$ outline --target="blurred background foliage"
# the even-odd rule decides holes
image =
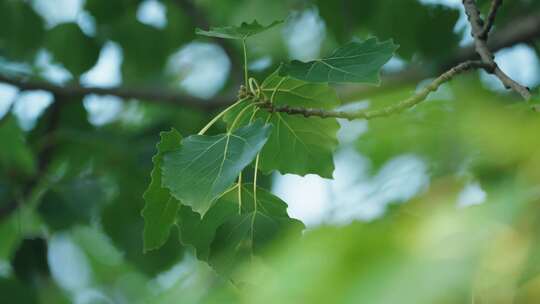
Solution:
[[[264,24],[287,18],[283,26],[248,41],[249,70],[261,80],[286,59],[315,59],[347,41],[370,37],[391,38],[401,46],[396,57],[385,68],[381,87],[338,86],[345,108],[382,107],[408,96],[450,64],[467,56],[471,41],[460,1],[410,0],[274,0],[199,0],[0,0],[0,303],[476,303],[539,303],[540,291],[540,115],[483,72],[456,78],[420,105],[400,115],[372,121],[341,122],[340,146],[335,156],[334,182],[314,177],[262,176],[260,184],[289,202],[289,213],[309,226],[302,239],[284,239],[271,246],[264,262],[254,260],[237,268],[232,282],[219,276],[195,258],[191,248],[181,247],[176,230],[162,249],[142,254],[142,194],[149,182],[151,161],[160,132],[174,127],[185,136],[195,133],[226,103],[232,102],[242,78],[240,44],[195,37],[193,28],[214,25],[234,25],[255,19]],[[540,0],[507,0],[499,14],[493,39],[507,42],[497,54],[498,63],[512,76],[535,90],[540,82],[540,32],[512,40],[512,29],[533,17],[540,20]],[[86,94],[76,96],[45,88],[28,90],[23,84],[34,81],[66,87],[124,87],[129,93],[138,89],[179,94],[194,103],[166,102],[148,98]],[[221,132],[225,124],[218,124],[210,131]],[[478,1],[485,12],[490,0]]]

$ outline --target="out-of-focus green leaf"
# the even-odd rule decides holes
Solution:
[[[459,171],[467,155],[463,146],[459,144],[459,138],[455,126],[458,120],[456,106],[448,101],[438,101],[434,100],[425,103],[389,119],[372,120],[369,123],[367,132],[358,138],[356,146],[361,153],[369,158],[374,171],[379,169],[389,160],[402,154],[413,154],[419,156],[428,162],[431,173],[438,175],[443,175]]]
[[[134,15],[127,15],[120,19],[112,32],[112,39],[121,45],[123,52],[123,59],[122,66],[123,80],[127,82],[139,83],[143,80],[150,82],[154,81],[163,73],[163,69],[169,54],[173,51],[172,46],[167,38],[167,32],[142,23],[137,20]]]
[[[47,244],[45,240],[41,238],[35,238],[31,239],[24,239],[16,251],[12,263],[14,272],[17,278],[25,282],[30,285],[34,284],[38,280],[49,276],[49,267],[47,261]]]
[[[443,58],[457,48],[459,40],[459,35],[453,31],[456,23],[459,18],[459,11],[442,5],[424,5],[415,0],[404,0],[400,1],[388,0],[377,1],[377,6],[366,20],[360,20],[361,26],[365,26],[372,30],[374,34],[382,38],[393,38],[400,46],[398,52],[403,58],[410,59],[415,54],[420,54],[424,57],[432,57]],[[408,21],[405,23],[402,22],[406,16]],[[390,5],[393,9],[387,9]],[[422,31],[422,35],[417,34]]]
[[[75,244],[81,248],[87,258],[92,270],[92,276],[94,284],[98,286],[109,286],[114,285],[115,289],[105,288],[100,288],[100,292],[113,299],[116,294],[122,294],[125,301],[130,302],[135,302],[139,300],[147,294],[151,288],[148,283],[150,277],[144,273],[140,272],[138,267],[134,267],[120,250],[113,245],[109,237],[98,227],[79,226],[70,231],[69,237]],[[122,283],[128,278],[128,283]]]
[[[285,202],[263,189],[257,187],[256,202],[253,193],[253,186],[248,184],[242,187],[241,201],[241,209],[239,213],[239,197],[237,188],[221,197],[202,219],[196,213],[183,206],[179,213],[179,227],[182,242],[195,248],[198,258],[209,262],[220,273],[227,274],[231,272],[235,265],[247,260],[255,255],[260,255],[267,244],[289,232],[298,234],[304,228],[302,223],[289,217],[286,212],[287,206]]]
[[[390,60],[398,47],[391,40],[380,42],[374,37],[362,42],[351,42],[339,48],[327,57],[307,62],[293,61],[284,65],[279,71],[282,76],[286,75],[310,82],[330,82],[334,83],[347,82],[354,82],[372,84],[377,84],[380,82],[379,73],[383,65]]]
[[[0,122],[0,171],[7,173],[11,171],[18,172],[24,175],[32,174],[35,170],[35,166],[36,166],[33,154],[25,142],[25,135],[18,125],[16,119],[11,116],[3,118]]]
[[[179,6],[176,0],[166,0],[163,4],[165,5],[166,11],[167,24],[164,30],[167,38],[167,42],[170,44],[170,48],[174,50],[178,48],[184,43],[191,41],[195,38],[195,34],[193,31],[194,24],[193,16],[191,16],[184,10],[179,9]]]
[[[0,260],[11,260],[16,249],[23,240],[28,237],[34,237],[42,232],[43,228],[41,220],[34,211],[26,206],[20,206],[16,212],[12,213],[9,217],[5,218],[0,221],[0,234],[3,238],[0,238]]]
[[[533,110],[537,112],[540,112],[540,89],[539,87],[533,95],[531,101]]]
[[[35,52],[41,47],[45,30],[43,20],[31,7],[28,2],[22,1],[2,1],[0,4],[0,53],[5,52],[8,57],[16,59],[24,59],[31,60]]]
[[[120,17],[127,12],[134,10],[139,1],[120,0],[116,1],[100,0],[86,0],[85,3],[85,8],[96,20],[98,26],[105,25],[109,25],[116,22],[118,19]]]
[[[266,142],[270,134],[271,126],[266,124],[260,119],[231,133],[212,136],[195,135],[184,139],[179,149],[165,154],[162,167],[163,173],[163,185],[169,189],[174,197],[200,214],[204,215],[220,195],[232,185],[235,179],[244,168],[251,163]]]
[[[381,0],[367,0],[361,1],[337,0],[333,1],[319,0],[315,0],[319,13],[325,22],[329,34],[334,36],[337,38],[338,42],[345,43],[349,41],[360,23],[370,18],[375,14],[380,12],[375,8]],[[367,31],[368,27],[364,27],[360,30]]]
[[[174,129],[170,131],[160,133],[161,139],[157,146],[157,153],[152,159],[154,167],[151,173],[151,182],[148,188],[143,195],[143,197],[146,203],[142,213],[145,220],[145,225],[143,234],[144,250],[146,251],[158,248],[164,244],[169,237],[170,230],[175,221],[180,202],[170,195],[169,190],[162,187],[162,173],[161,166],[164,153],[179,149],[182,138],[179,132]]]
[[[10,278],[0,278],[0,299],[2,302],[13,303],[21,303],[30,304],[39,303],[37,295],[34,289],[30,288],[25,284],[16,279]]]
[[[252,23],[248,23],[244,22],[239,26],[211,27],[208,31],[200,29],[196,29],[196,34],[205,36],[221,38],[228,39],[246,39],[250,37],[258,34],[270,29],[277,25],[281,24],[284,21],[276,21],[266,26],[260,25],[255,19]]]
[[[144,183],[130,181],[120,185],[119,192],[119,196],[110,204],[103,209],[101,216],[104,231],[111,239],[116,248],[122,253],[128,263],[134,266],[143,273],[150,275],[155,275],[170,268],[171,266],[180,261],[184,253],[184,249],[178,244],[177,237],[171,237],[157,250],[144,252],[144,247],[143,240],[140,236],[144,228],[144,221],[140,214],[144,204],[142,197],[142,193],[144,190]],[[141,181],[145,181],[145,176],[137,176]]]
[[[513,272],[521,270],[520,257],[527,244],[510,225],[515,221],[519,221],[533,202],[527,203],[525,196],[513,196],[505,189],[494,194],[495,198],[485,205],[474,208],[457,210],[451,202],[440,196],[440,189],[434,189],[427,199],[399,207],[390,216],[368,223],[352,223],[344,227],[322,227],[306,232],[302,240],[289,239],[280,246],[273,247],[274,258],[267,258],[267,267],[245,267],[245,279],[254,283],[246,292],[245,304],[257,300],[269,303],[408,303],[412,304],[445,303],[459,303],[468,301],[472,298],[481,299],[499,291],[490,284],[516,284],[516,277],[509,277]],[[507,294],[497,294],[512,297],[514,288],[510,287]],[[503,248],[515,248],[516,252],[511,253]],[[510,200],[517,204],[508,204]]]
[[[98,60],[101,46],[95,38],[87,36],[82,31],[76,23],[64,23],[58,25],[51,29],[46,34],[46,39],[45,46],[52,54],[55,60],[59,62],[74,75],[79,75],[93,67]]]
[[[92,220],[96,219],[102,207],[104,207],[108,201],[109,197],[107,193],[107,188],[112,186],[104,178],[100,178],[89,173],[84,173],[79,176],[65,178],[52,186],[44,196],[37,210],[49,228],[55,230],[61,230],[69,228],[76,225],[85,224],[90,224]]]

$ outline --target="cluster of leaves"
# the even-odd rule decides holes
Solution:
[[[309,108],[335,109],[341,103],[335,91],[329,84],[350,82],[370,84],[378,84],[380,68],[392,57],[397,48],[391,41],[379,42],[375,37],[362,42],[352,42],[336,50],[329,56],[309,62],[294,61],[283,65],[264,80],[260,86],[253,78],[245,78],[250,92],[215,118],[223,117],[228,127],[227,133],[210,136],[204,134],[207,128],[195,135],[183,139],[176,130],[162,133],[157,153],[153,159],[152,181],[145,194],[146,206],[142,213],[145,219],[144,241],[146,250],[158,248],[168,239],[171,227],[176,224],[179,228],[182,243],[193,247],[200,259],[207,261],[217,270],[228,269],[242,257],[255,255],[265,243],[290,230],[301,231],[302,224],[288,217],[285,202],[257,186],[258,169],[266,175],[275,171],[301,175],[314,174],[331,179],[334,168],[332,156],[338,144],[336,136],[339,126],[336,119],[308,118],[261,110],[256,103],[267,101],[275,105],[299,106]],[[234,27],[213,28],[207,31],[198,29],[197,33],[206,36],[241,40],[244,44],[246,39],[273,27],[282,22],[275,22],[265,27],[255,21]],[[242,171],[254,163],[254,179],[251,190],[242,179]]]
[[[338,228],[318,227],[298,238],[302,224],[286,216],[287,205],[269,192],[270,176],[259,174],[255,193],[253,179],[255,168],[265,174],[278,171],[303,175],[312,173],[331,178],[338,125],[335,119],[306,118],[257,110],[253,100],[244,100],[222,116],[226,122],[208,130],[219,134],[226,125],[231,133],[201,139],[233,143],[243,155],[242,186],[235,181],[212,203],[216,189],[199,196],[187,191],[188,202],[200,196],[210,207],[204,216],[172,195],[162,182],[164,161],[177,165],[173,155],[182,148],[182,134],[193,134],[203,127],[210,115],[176,106],[126,101],[126,113],[135,108],[144,120],[135,127],[118,121],[99,128],[90,124],[79,98],[56,99],[31,131],[22,130],[12,114],[0,119],[0,302],[27,303],[68,303],[81,300],[64,285],[48,255],[55,255],[57,238],[67,239],[82,251],[90,265],[91,288],[109,297],[108,302],[205,303],[200,295],[218,296],[213,303],[258,302],[308,303],[351,302],[455,303],[481,299],[487,302],[504,302],[537,303],[539,287],[538,190],[540,166],[538,159],[538,116],[508,105],[513,99],[483,89],[475,75],[450,88],[451,94],[442,100],[433,100],[391,119],[369,121],[369,130],[355,142],[358,151],[371,160],[373,174],[395,157],[410,152],[430,163],[431,185],[421,204],[393,206],[387,217],[370,224],[357,223]],[[195,14],[178,4],[194,1],[158,0],[166,9],[166,24],[161,29],[136,20],[141,1],[85,0],[84,9],[95,27],[89,31],[72,22],[49,26],[34,1],[12,0],[0,1],[0,69],[26,67],[29,78],[45,76],[37,63],[41,50],[47,50],[55,64],[60,64],[71,74],[74,85],[96,62],[101,49],[110,40],[122,48],[122,84],[164,84],[166,58],[195,37],[193,27],[207,23],[230,24],[255,18],[266,23],[293,10],[311,10],[314,3],[325,25],[324,53],[356,37],[393,38],[401,47],[396,53],[409,64],[421,59],[423,67],[441,69],[458,45],[460,33],[454,31],[459,10],[415,0],[319,0],[307,1],[285,0],[203,0],[193,2],[201,14]],[[344,68],[330,55],[315,62],[289,62],[266,78],[268,70],[253,75],[261,78],[260,99],[273,99],[274,104],[331,109],[341,104],[331,84],[352,76],[327,69],[324,62]],[[232,291],[217,289],[214,273],[206,264],[193,261],[184,247],[195,247],[197,259],[209,262],[220,273],[230,273],[235,263],[263,254],[272,271],[249,264],[245,280],[262,282]],[[269,53],[277,63],[287,56],[282,32],[276,30],[249,37],[249,62]],[[463,187],[463,176],[478,181],[487,194],[487,204],[477,209],[439,210],[442,201],[452,206]],[[498,30],[539,9],[539,1],[506,1],[497,19]],[[238,148],[236,134],[251,124],[266,130],[264,146],[254,154],[250,149]],[[416,84],[404,83],[370,99],[371,108],[409,96]],[[169,288],[157,287],[155,276],[180,262],[189,276]],[[230,27],[213,32],[240,40],[267,28],[253,23],[240,28]],[[154,162],[152,185],[146,195],[145,223],[140,213],[159,130],[174,129],[163,133]],[[265,247],[289,229],[293,236],[270,252]],[[344,70],[355,74],[350,81],[367,77],[345,66]],[[202,189],[197,178],[182,187]],[[484,14],[489,8],[490,0],[478,0]],[[79,277],[85,276],[76,265],[68,268]],[[366,203],[358,198],[350,213]],[[229,52],[233,63],[240,52]],[[179,273],[176,266],[167,276]],[[538,102],[538,90],[532,102]],[[248,106],[233,126],[235,119]]]

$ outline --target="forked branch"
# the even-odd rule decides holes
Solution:
[[[306,117],[316,116],[323,118],[343,118],[348,120],[361,119],[369,120],[375,118],[388,116],[399,113],[418,104],[426,99],[430,93],[434,92],[444,83],[449,81],[455,76],[471,69],[483,69],[499,78],[499,79],[507,89],[511,89],[518,93],[526,100],[531,99],[531,94],[528,88],[520,84],[511,78],[500,69],[494,59],[494,55],[488,48],[487,41],[490,31],[495,21],[497,12],[502,5],[502,0],[493,0],[491,6],[486,23],[480,16],[475,0],[463,0],[463,4],[470,23],[472,28],[472,33],[475,43],[475,49],[481,59],[480,61],[466,61],[455,66],[441,75],[433,81],[426,87],[409,98],[390,106],[381,109],[373,110],[362,110],[353,112],[341,111],[329,111],[321,109],[281,106],[275,106],[269,101],[263,101],[259,106],[271,112],[280,112],[290,114],[302,115]]]
[[[485,23],[481,17],[475,0],[463,0],[463,4],[470,24],[472,29],[472,35],[474,39],[476,52],[480,55],[482,61],[487,64],[491,65],[491,69],[488,71],[499,79],[507,89],[511,89],[521,95],[525,100],[529,100],[531,98],[531,94],[528,88],[520,84],[511,78],[499,68],[494,59],[494,55],[489,49],[487,45],[488,34],[494,22],[498,9],[503,2],[499,0],[493,0],[490,12],[489,11],[488,21]]]

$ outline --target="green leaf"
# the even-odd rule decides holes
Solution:
[[[6,56],[7,58],[31,60],[37,50],[42,47],[43,37],[45,32],[43,19],[32,8],[28,2],[24,1],[1,1],[0,6],[0,53],[2,53],[2,57]]]
[[[277,170],[283,173],[289,173],[301,175],[314,174],[327,178],[332,178],[332,174],[334,170],[333,153],[337,147],[338,143],[336,135],[339,129],[339,125],[336,119],[322,118],[314,117],[306,118],[302,116],[279,113],[275,113],[270,115],[269,123],[273,124],[276,131],[270,138],[261,155],[259,168],[265,173],[269,173],[273,170]]]
[[[12,264],[15,276],[31,286],[36,278],[47,278],[50,274],[49,266],[47,262],[47,243],[45,239],[37,237],[32,237],[23,240],[17,249],[12,260]]]
[[[288,77],[282,77],[278,74],[282,67],[280,69],[269,76],[264,80],[261,86],[261,91],[270,99],[271,97],[274,105],[283,105],[305,107],[328,109],[332,109],[340,105],[340,100],[335,90],[326,84],[316,83],[312,83]]]
[[[118,21],[111,34],[111,38],[122,46],[123,55],[122,68],[123,82],[137,85],[151,83],[157,78],[162,77],[163,69],[169,56],[179,45],[172,45],[168,39],[167,33],[162,30],[153,27],[139,22],[134,16],[126,15]]]
[[[242,190],[242,209],[241,214],[237,214],[222,224],[218,229],[214,240],[211,245],[210,263],[218,272],[227,273],[231,271],[233,267],[244,259],[250,259],[253,255],[260,256],[268,244],[277,239],[285,236],[289,233],[295,233],[299,238],[304,226],[300,221],[290,218],[287,213],[287,204],[277,197],[261,188],[257,188],[256,202],[254,197],[251,185],[246,185]],[[238,204],[238,197],[235,192],[232,192],[223,197],[220,203],[229,204]]]
[[[297,115],[290,115],[283,113],[269,113],[263,110],[258,110],[252,118],[260,118],[274,125],[274,130],[260,155],[259,169],[267,174],[277,170],[284,174],[289,173],[301,175],[312,174],[317,174],[323,177],[331,178],[334,169],[333,154],[338,145],[337,136],[339,125],[336,119],[332,118],[325,119],[314,117],[307,118]],[[312,108],[333,109],[339,105],[340,101],[334,89],[326,84],[310,83],[288,77],[280,77],[276,71],[263,82],[261,89],[268,99],[272,99],[275,105],[285,105]],[[229,126],[241,109],[250,104],[246,102],[224,117]],[[248,124],[251,115],[246,115],[240,124]]]
[[[442,5],[424,4],[416,0],[402,0],[397,2],[392,0],[373,1],[371,9],[365,18],[359,17],[357,21],[360,28],[369,28],[374,35],[382,39],[392,38],[400,47],[398,53],[402,59],[411,60],[414,55],[434,61],[436,59],[440,60],[454,53],[458,47],[463,33],[451,30],[459,19],[460,14],[458,9]],[[408,20],[405,24],[402,19],[404,15],[409,16]],[[417,34],[422,31],[422,35]],[[392,9],[387,8],[391,5]]]
[[[97,25],[109,25],[114,24],[119,21],[117,20],[126,14],[136,9],[137,3],[130,1],[119,1],[97,0],[87,0],[84,4],[84,9],[87,11],[95,18]]]
[[[73,178],[67,178],[51,185],[51,187],[44,195],[38,207],[39,214],[50,230],[65,230],[78,225],[89,224],[95,219],[99,212],[111,199],[106,190],[112,185],[105,178],[90,174],[83,173]]]
[[[178,131],[174,129],[170,131],[160,133],[161,139],[157,146],[157,153],[152,159],[154,167],[151,173],[151,182],[143,196],[146,204],[142,211],[142,215],[145,221],[143,236],[144,246],[144,251],[160,248],[166,242],[169,236],[171,227],[174,223],[180,204],[174,197],[172,197],[167,189],[162,187],[162,177],[161,166],[164,152],[165,153],[179,148],[182,137]]]
[[[215,233],[218,227],[235,215],[238,215],[238,204],[228,203],[221,203],[221,199],[210,208],[203,218],[189,207],[183,205],[180,208],[177,221],[180,233],[180,240],[182,244],[190,246],[194,249],[198,259],[204,261],[208,261],[210,254],[210,246],[215,237]],[[234,187],[232,193],[237,193],[237,187]]]
[[[288,75],[309,82],[332,82],[336,83],[349,82],[376,84],[380,82],[379,72],[383,65],[391,59],[397,47],[391,40],[380,42],[375,38],[371,38],[363,42],[351,42],[333,52],[330,56],[312,61],[306,62],[302,62],[296,60],[284,65],[279,71],[282,76]]]
[[[253,185],[249,184],[242,187],[242,208],[240,214],[238,208],[238,188],[223,195],[202,219],[195,213],[188,208],[182,207],[179,213],[179,225],[181,240],[184,245],[190,245],[195,248],[198,258],[207,261],[220,273],[229,273],[235,265],[255,255],[260,255],[267,244],[289,232],[300,234],[304,226],[300,221],[290,218],[286,212],[287,206],[282,200],[262,188],[257,188],[257,200],[256,208],[253,192]]]
[[[25,303],[30,304],[39,303],[37,294],[36,293],[36,289],[28,287],[28,284],[22,282],[16,278],[2,277],[0,279],[0,293],[4,299],[9,299],[10,302],[15,303]]]
[[[55,60],[59,62],[74,75],[79,75],[93,67],[98,60],[101,46],[96,39],[85,35],[76,23],[64,23],[54,27],[46,33],[46,47],[52,54]]]
[[[266,26],[260,25],[255,19],[252,23],[248,23],[244,22],[239,26],[211,27],[208,31],[197,28],[196,30],[196,34],[210,37],[214,37],[228,39],[245,39],[263,32],[276,26],[284,22],[282,21],[276,21]]]
[[[6,114],[10,116],[5,117],[0,120],[0,171],[11,171],[28,175],[32,174],[36,168],[35,160],[30,148],[26,145],[25,135],[18,125],[16,119],[9,114]]]
[[[260,120],[230,133],[211,136],[194,135],[183,140],[182,145],[178,150],[165,154],[162,168],[163,172],[163,185],[170,189],[173,196],[184,204],[192,207],[193,210],[203,215],[226,189],[231,186],[238,175],[252,161],[262,148],[270,135],[271,127]]]
[[[537,112],[540,112],[540,88],[538,88],[533,94],[531,99],[532,109]]]

